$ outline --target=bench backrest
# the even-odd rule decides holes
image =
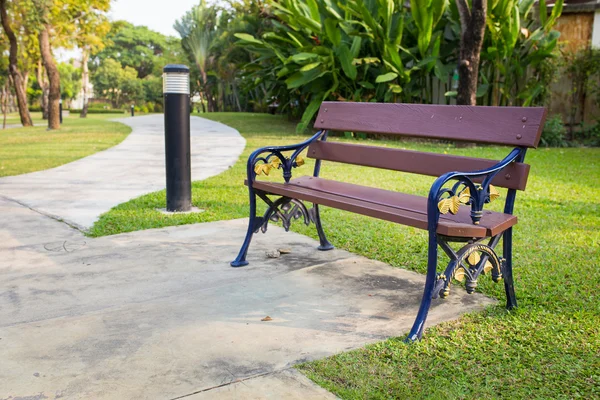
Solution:
[[[315,128],[327,130],[361,132],[435,139],[440,139],[523,147],[534,147],[538,145],[546,115],[545,108],[460,106],[425,105],[388,103],[323,102],[318,114]],[[407,172],[431,176],[438,176],[451,171],[471,171],[489,168],[498,162],[484,159],[343,143],[316,141],[308,148],[308,157],[317,159]],[[522,163],[512,163],[503,170],[498,173],[492,182],[495,186],[521,190],[525,189],[529,172],[529,165]]]
[[[314,127],[320,129],[339,131],[351,131],[417,137],[421,138],[450,140],[534,148],[538,146],[546,115],[546,109],[542,107],[500,107],[432,105],[389,103],[322,102]]]

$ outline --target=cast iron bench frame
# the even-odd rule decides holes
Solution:
[[[246,237],[238,255],[230,266],[237,267],[247,265],[246,256],[253,234],[261,230],[264,234],[270,221],[281,221],[287,232],[292,220],[302,218],[305,224],[314,223],[320,240],[319,250],[333,249],[323,230],[319,210],[319,204],[420,228],[429,231],[428,265],[424,293],[416,319],[407,339],[412,342],[422,337],[424,326],[432,299],[449,295],[451,279],[466,280],[467,293],[474,293],[479,275],[491,272],[494,282],[504,279],[508,310],[517,306],[512,273],[512,227],[518,221],[513,214],[516,191],[525,189],[530,166],[523,163],[527,148],[537,148],[546,116],[546,108],[459,106],[375,103],[323,102],[314,126],[319,131],[306,141],[295,145],[266,147],[254,151],[247,161],[247,179],[250,201],[250,217]],[[347,131],[471,142],[516,147],[500,161],[326,141],[329,131]],[[440,177],[434,181],[427,198],[321,179],[319,175],[323,160]],[[292,180],[292,170],[305,162],[299,155],[308,148],[308,157],[316,159],[313,176]],[[484,205],[500,196],[493,184],[508,189],[503,214],[484,210]],[[269,173],[273,169],[283,169],[284,184],[256,180],[257,175]],[[446,268],[438,274],[438,245],[451,259]],[[256,196],[269,205],[263,217],[256,215]],[[494,250],[503,238],[503,254],[500,258]],[[456,252],[448,243],[459,243],[463,246]],[[309,210],[302,201],[314,203]],[[268,196],[280,196],[274,200]]]

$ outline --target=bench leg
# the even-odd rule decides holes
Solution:
[[[414,342],[422,338],[425,323],[431,303],[436,280],[437,278],[437,269],[438,249],[437,236],[435,232],[429,232],[428,266],[425,286],[423,296],[418,313],[412,328],[405,342]]]
[[[250,212],[248,228],[245,239],[238,255],[236,259],[229,264],[233,267],[240,267],[248,265],[248,261],[246,261],[246,257],[248,249],[254,233],[256,229],[256,195],[251,187],[249,190],[250,202]]]
[[[319,237],[320,243],[318,250],[325,251],[333,249],[334,247],[327,239],[322,227],[319,208],[318,204],[313,204],[314,212],[313,217],[314,215],[314,221],[317,231]]]
[[[510,309],[517,307],[517,304],[515,292],[513,279],[512,262],[512,228],[508,228],[504,233],[503,236],[503,256],[505,260],[504,271],[503,270],[504,277],[504,281],[505,289],[507,300],[507,308]]]

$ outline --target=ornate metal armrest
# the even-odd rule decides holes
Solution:
[[[517,161],[524,155],[524,150],[520,148],[514,148],[502,161],[490,168],[483,170],[468,172],[449,172],[437,178],[430,190],[428,198],[428,229],[435,231],[440,215],[448,213],[456,214],[461,204],[467,205],[471,205],[471,218],[474,224],[479,224],[482,214],[484,204],[489,202],[500,196],[499,193],[490,183],[498,172],[512,162]],[[481,185],[475,184],[471,178],[485,177]],[[458,181],[450,188],[443,188],[445,184],[453,180]]]
[[[304,164],[304,160],[298,155],[314,141],[325,135],[326,131],[319,131],[306,141],[296,144],[285,146],[272,146],[260,148],[254,151],[250,156],[247,163],[247,170],[249,187],[254,181],[256,176],[262,173],[268,175],[271,169],[283,169],[283,175],[285,182],[289,182],[292,176],[292,169],[300,166]],[[290,157],[285,157],[282,152],[294,151]],[[269,153],[265,156],[261,156],[265,153]]]

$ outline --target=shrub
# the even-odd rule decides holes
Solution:
[[[88,114],[116,114],[114,113],[122,114],[124,110],[116,109],[104,109],[88,108]],[[70,112],[74,114],[79,114],[81,111],[81,109],[70,109]]]
[[[90,102],[88,105],[88,110],[92,108],[95,109],[112,109],[112,105],[110,103],[106,102]]]
[[[578,135],[583,143],[584,144],[590,146],[600,146],[600,119],[594,123],[596,124],[589,125],[583,124],[582,129]]]
[[[566,135],[567,131],[564,125],[561,115],[557,114],[551,118],[546,121],[542,134],[541,139],[541,145],[547,147],[563,147],[567,146]]]

